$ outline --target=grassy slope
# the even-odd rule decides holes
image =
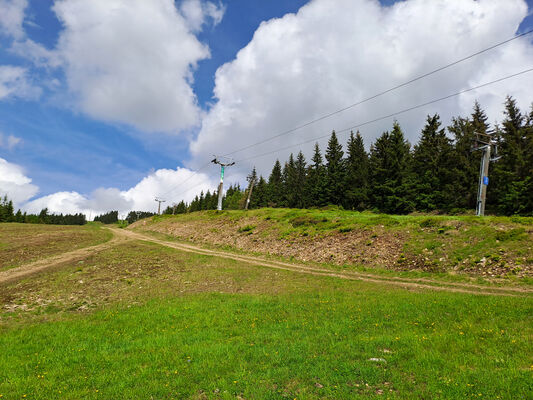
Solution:
[[[530,339],[533,335],[532,298],[493,297],[431,292],[413,292],[386,286],[276,271],[212,257],[187,254],[144,242],[129,242],[52,273],[31,278],[2,288],[0,298],[3,304],[27,304],[28,308],[0,312],[0,394],[7,399],[31,398],[35,399],[122,398],[265,399],[432,398],[470,398],[505,399],[526,398],[532,392]],[[387,362],[372,362],[369,358],[383,358]]]
[[[490,277],[520,277],[521,281],[530,282],[533,274],[533,218],[512,217],[436,216],[395,216],[332,210],[261,209],[249,211],[212,211],[173,216],[162,216],[137,223],[134,228],[146,232],[167,233],[171,231],[181,239],[204,242],[249,251],[269,252],[283,256],[341,265],[347,268],[380,268],[398,271],[427,271],[435,273],[451,272]],[[326,246],[331,246],[331,252],[327,252]]]
[[[0,271],[16,267],[24,263],[28,263],[42,258],[60,254],[69,251],[98,244],[106,241],[111,238],[111,234],[108,230],[102,229],[99,225],[93,224],[82,226],[68,226],[33,224],[5,223],[0,223]]]

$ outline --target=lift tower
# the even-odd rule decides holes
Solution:
[[[477,133],[472,147],[472,151],[482,150],[482,154],[480,166],[480,172],[476,210],[476,216],[484,216],[485,210],[486,197],[487,187],[489,183],[489,165],[491,161],[496,161],[500,159],[497,155],[497,142],[493,140],[492,131],[485,133]],[[495,155],[491,159],[491,152]]]
[[[218,189],[218,201],[217,210],[222,210],[223,187],[223,183],[225,167],[233,166],[235,163],[232,158],[224,157],[219,157],[215,156],[215,158],[211,161],[212,163],[220,165],[221,169],[221,177]]]

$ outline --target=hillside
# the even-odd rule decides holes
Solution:
[[[442,216],[415,215],[401,216],[343,211],[336,209],[305,210],[291,209],[265,209],[249,211],[208,211],[177,215],[157,216],[134,223],[128,228],[141,232],[228,249],[275,256],[302,261],[327,264],[349,269],[365,269],[403,271],[417,271],[484,276],[489,278],[508,277],[518,277],[527,280],[533,276],[533,218],[507,217]]]
[[[309,262],[283,261],[283,257],[245,254],[236,247],[258,242],[263,252],[269,241],[273,243],[271,253],[286,246],[303,252],[293,258],[310,259],[332,251],[324,245],[345,238],[336,249],[350,245],[350,241],[374,240],[369,247],[381,248],[366,265],[387,265],[380,259],[393,249],[385,246],[390,238],[410,244],[418,237],[441,238],[450,249],[458,243],[446,241],[449,221],[460,222],[482,249],[499,239],[506,257],[528,257],[528,246],[530,222],[526,220],[477,220],[424,217],[395,217],[328,211],[264,210],[251,212],[197,213],[141,221],[127,230],[116,227],[93,227],[97,235],[111,237],[108,241],[79,249],[75,240],[90,227],[63,229],[52,226],[0,224],[1,232],[18,231],[11,241],[34,253],[30,261],[0,273],[0,399],[101,399],[129,398],[180,399],[348,399],[477,398],[498,399],[527,398],[531,384],[531,285],[516,285],[517,279],[505,279],[502,285],[446,280],[433,272],[401,272],[376,266],[370,272],[358,272],[359,264],[339,266],[331,262],[312,267]],[[42,242],[32,240],[38,235],[49,238],[48,246],[71,241],[72,245],[45,255]],[[175,236],[156,232],[166,230],[185,232],[202,244],[185,243]],[[305,255],[301,242],[310,237],[322,251]],[[224,238],[231,246],[215,243],[205,232]],[[529,268],[516,273],[526,282]],[[13,254],[3,246],[0,256]],[[424,278],[404,275],[427,274]]]

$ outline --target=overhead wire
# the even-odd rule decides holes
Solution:
[[[288,134],[293,133],[303,128],[323,120],[370,101],[420,80],[437,73],[489,51],[515,40],[530,34],[533,33],[533,29],[515,36],[511,38],[498,43],[472,54],[421,75],[383,91],[359,101],[332,112],[324,115],[293,128],[279,133],[275,135],[255,143],[243,147],[225,154],[225,157],[251,148],[268,142],[272,140]]]
[[[503,45],[533,33],[532,29],[515,36],[445,65],[371,96],[337,110],[324,115],[260,141],[243,147],[223,155],[226,157],[268,142],[285,135],[290,134],[308,126],[326,119],[394,91],[425,78],[480,55]],[[495,83],[532,71],[527,70],[512,75],[447,96],[385,116],[369,121],[338,131],[339,134],[360,127],[400,114],[437,102]],[[328,136],[328,134],[277,150],[238,160],[235,162],[240,162],[268,155],[317,140]],[[196,170],[187,178],[160,196],[163,197],[179,188],[189,181],[210,164],[210,161]],[[195,186],[187,189],[188,191],[200,185]],[[185,193],[184,191],[177,194]]]
[[[420,104],[383,116],[336,131],[336,133],[343,133],[377,122],[427,106],[439,102],[446,100],[453,97],[497,83],[528,73],[533,71],[533,67],[489,82],[488,82],[442,97]],[[237,160],[236,162],[242,162],[281,152],[288,149],[322,139],[331,135],[331,132],[302,142],[264,153]]]

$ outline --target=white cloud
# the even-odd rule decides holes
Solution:
[[[336,110],[513,36],[528,12],[526,3],[522,0],[407,0],[386,8],[374,0],[315,0],[300,9],[298,13],[261,23],[250,43],[237,54],[236,59],[217,69],[214,91],[217,101],[203,120],[200,133],[190,147],[193,157],[192,168],[201,165],[212,153],[223,154],[299,125],[317,117]],[[533,46],[524,38],[493,51],[314,125],[235,155],[237,160],[294,144],[366,121],[461,90],[493,78],[501,77],[533,66]],[[515,96],[522,107],[527,107],[532,98],[533,73],[397,117],[410,141],[416,142],[427,114],[438,112],[446,124],[452,115],[469,114],[475,98],[479,98],[492,120],[501,119],[502,104],[507,93]],[[279,153],[242,164],[237,172],[242,177],[255,163],[261,172],[267,175],[275,158],[287,159],[289,151],[298,151],[299,146]],[[392,119],[380,123],[366,126],[360,130],[368,146],[383,130],[392,128]],[[311,144],[300,147],[310,156]],[[320,142],[324,151],[326,138]]]
[[[209,1],[206,2],[201,0],[184,0],[180,6],[180,10],[186,21],[190,29],[195,32],[201,31],[204,24],[206,24],[209,18],[212,22],[213,26],[217,25],[221,22],[225,12],[226,7],[220,3],[218,5]]]
[[[0,101],[12,97],[17,97],[27,99],[37,99],[41,94],[41,89],[32,85],[29,79],[28,74],[26,69],[22,67],[7,65],[0,65]]]
[[[16,39],[21,39],[24,35],[23,25],[24,19],[24,12],[28,4],[28,0],[0,0],[0,32],[5,35],[14,37]]]
[[[13,135],[8,135],[4,140],[4,136],[0,131],[0,148],[5,148],[10,151],[12,150],[18,145],[22,143],[22,139]]]
[[[60,34],[57,50],[64,64],[69,89],[75,96],[78,105],[84,112],[97,119],[128,124],[145,131],[157,131],[176,132],[190,128],[199,123],[200,113],[196,97],[191,87],[193,76],[192,72],[199,61],[210,56],[208,47],[204,45],[190,32],[186,20],[178,11],[173,0],[156,0],[152,1],[138,0],[57,0],[53,9],[65,28]]]
[[[195,174],[190,170],[179,168],[175,170],[164,169],[158,170],[143,179],[135,186],[125,191],[114,188],[100,188],[94,191],[89,195],[85,195],[75,192],[57,192],[31,201],[23,205],[23,209],[34,214],[45,208],[54,213],[83,213],[88,217],[94,218],[94,216],[113,210],[118,210],[123,217],[130,210],[157,211],[157,204],[154,200],[156,196],[164,195],[167,202],[162,207],[176,203],[181,200],[190,201],[201,191],[213,190],[215,185],[206,174]],[[185,180],[187,180],[187,186],[179,186]],[[172,190],[178,186],[180,190]]]
[[[16,208],[21,205],[20,204],[26,201],[35,195],[38,191],[38,187],[32,184],[31,183],[31,179],[25,176],[23,169],[19,165],[9,162],[4,159],[0,158],[0,195],[2,196],[7,195],[9,199],[13,201]]]
[[[24,40],[15,41],[10,48],[11,52],[27,59],[34,63],[35,66],[40,67],[58,68],[61,64],[61,60],[59,55],[56,51],[47,49],[42,45],[26,37]]]

